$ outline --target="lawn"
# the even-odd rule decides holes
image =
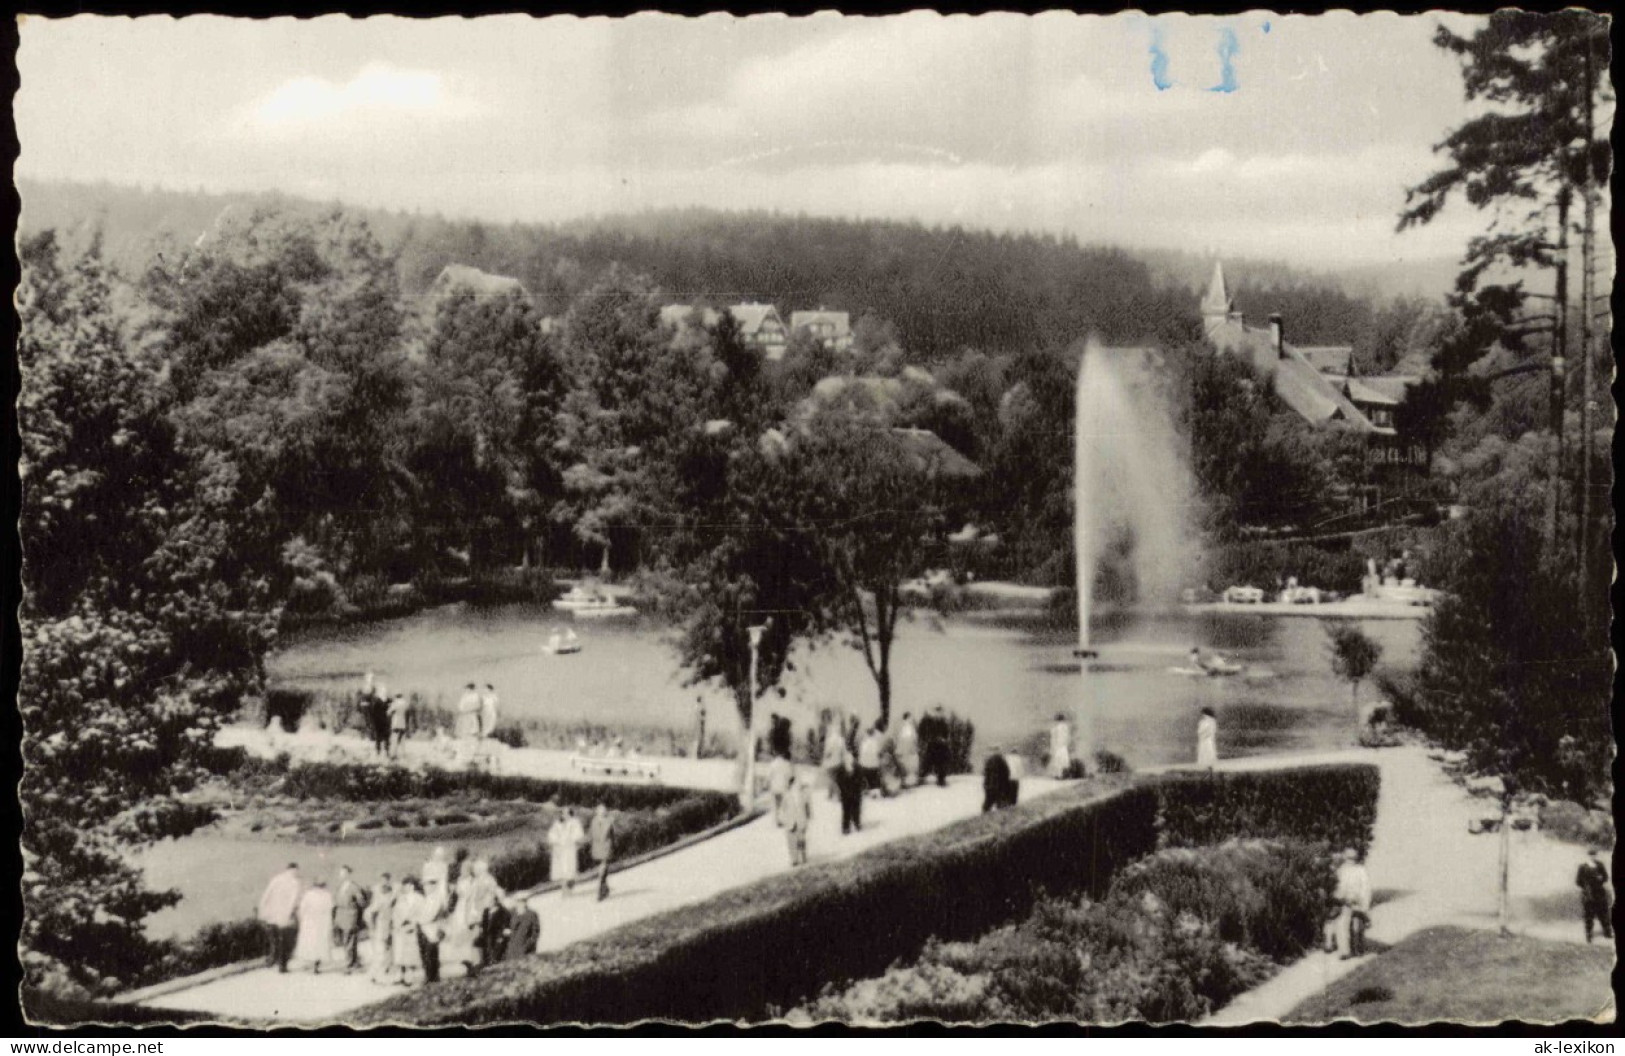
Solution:
[[[1614,1003],[1610,979],[1614,960],[1611,942],[1592,946],[1519,937],[1501,937],[1493,931],[1436,926],[1411,936],[1292,1009],[1281,1021],[1288,1023],[1323,1023],[1341,1019],[1409,1024],[1451,1021],[1483,1024],[1512,1020],[1550,1022],[1614,1018]]]

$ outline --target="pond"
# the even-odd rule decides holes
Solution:
[[[951,616],[920,614],[900,628],[894,655],[894,713],[919,712],[938,702],[975,723],[978,747],[1025,744],[1046,729],[1056,712],[1090,716],[1097,743],[1139,767],[1191,760],[1197,711],[1206,705],[1218,712],[1220,754],[1232,756],[1339,748],[1353,744],[1358,720],[1348,685],[1332,676],[1322,620],[1241,612],[1101,620],[1093,630],[1102,657],[1086,675],[1071,654],[1075,635],[1028,610]],[[403,618],[292,636],[268,664],[273,681],[312,689],[349,692],[370,668],[391,690],[414,691],[449,706],[469,680],[496,685],[506,716],[694,728],[698,699],[715,729],[738,730],[732,700],[713,687],[685,687],[665,631],[641,621],[576,623],[582,653],[555,657],[541,649],[552,629],[569,625],[569,619],[543,607],[452,605]],[[230,837],[207,832],[153,847],[140,859],[153,886],[183,890],[183,902],[148,919],[153,936],[186,935],[207,923],[251,914],[265,879],[292,859],[310,876],[332,876],[346,862],[368,883],[386,869],[398,875],[420,865],[433,843],[407,840],[339,845]],[[876,714],[875,686],[859,653],[838,642],[800,653],[779,697],[762,702],[763,710],[788,714],[803,732],[824,705],[847,706],[866,718]],[[1388,619],[1361,623],[1383,649],[1381,667],[1414,666],[1420,639],[1418,620]],[[1174,673],[1195,643],[1248,665],[1248,674],[1224,678],[1194,678]],[[515,839],[534,839],[529,831],[468,842],[474,852],[494,853]],[[1361,700],[1374,700],[1376,689],[1366,685]]]
[[[938,702],[974,722],[979,746],[1021,743],[1045,728],[1056,713],[1084,710],[1092,719],[1098,742],[1138,766],[1175,762],[1190,757],[1197,711],[1207,705],[1219,713],[1221,752],[1242,755],[1348,746],[1358,723],[1349,687],[1331,673],[1321,619],[1226,613],[1098,620],[1093,636],[1103,655],[1095,670],[1083,676],[1071,655],[1072,631],[1051,627],[1033,610],[942,616],[922,613],[900,627],[893,657],[893,714],[918,713]],[[370,668],[388,687],[452,705],[468,681],[495,685],[505,716],[694,728],[701,701],[712,729],[737,730],[732,700],[714,687],[685,687],[667,632],[641,621],[582,621],[573,625],[584,646],[579,654],[556,656],[542,651],[551,630],[570,625],[569,618],[537,605],[478,607],[454,604],[407,617],[292,637],[268,664],[274,681],[311,689],[351,692]],[[833,641],[798,654],[780,697],[763,700],[762,709],[789,715],[803,731],[823,706],[843,706],[868,719],[877,712],[875,686],[859,652]],[[1384,648],[1380,666],[1404,669],[1415,664],[1421,634],[1416,619],[1379,619],[1360,624]],[[1193,679],[1173,672],[1197,643],[1250,666],[1246,676]],[[1368,701],[1377,691],[1367,683],[1361,697]]]

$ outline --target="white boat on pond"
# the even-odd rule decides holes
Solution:
[[[636,608],[619,600],[613,596],[597,589],[585,589],[578,585],[554,601],[552,606],[555,610],[568,612],[579,618],[595,618],[637,615]]]
[[[543,647],[543,652],[550,655],[572,655],[580,652],[582,648],[580,639],[571,628],[562,632],[554,630]]]

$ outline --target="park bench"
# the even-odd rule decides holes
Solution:
[[[571,768],[585,775],[616,777],[635,777],[653,781],[659,780],[660,768],[658,763],[622,758],[611,758],[575,755],[571,757]]]

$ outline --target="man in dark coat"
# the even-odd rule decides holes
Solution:
[[[534,910],[523,900],[513,895],[505,895],[504,906],[508,919],[503,960],[513,961],[534,953],[538,945],[540,933],[540,921]]]
[[[1604,938],[1612,939],[1611,910],[1608,871],[1601,860],[1599,848],[1592,847],[1585,862],[1580,866],[1576,878],[1576,884],[1580,891],[1586,941],[1590,943],[1593,937],[1594,923],[1599,924]]]
[[[935,773],[938,787],[945,786],[948,767],[949,747],[948,743],[949,727],[943,707],[939,704],[922,717],[918,725],[918,734],[922,756],[921,783]]]
[[[344,952],[345,973],[349,974],[360,967],[359,952],[359,937],[364,911],[369,900],[368,891],[354,880],[351,868],[347,864],[339,868],[339,881],[334,896],[333,923],[339,934],[341,946]]]
[[[984,786],[984,801],[982,809],[984,813],[997,809],[1014,806],[1017,801],[1018,787],[1012,776],[1010,766],[999,747],[996,745],[984,764],[983,782]]]
[[[835,772],[836,785],[841,807],[841,827],[843,835],[861,829],[861,812],[865,786],[863,775],[857,766],[853,754],[849,751],[844,753],[840,767]]]

